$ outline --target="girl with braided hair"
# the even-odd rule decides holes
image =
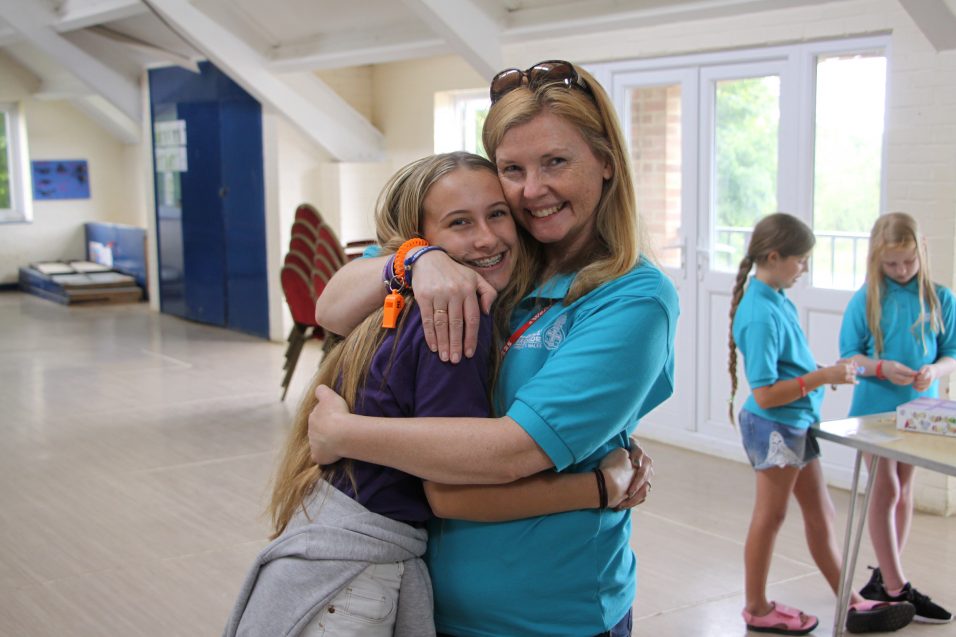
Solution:
[[[737,388],[737,348],[741,352],[751,393],[739,414],[742,443],[756,474],[756,499],[744,550],[746,604],[742,614],[749,630],[788,635],[806,635],[818,625],[818,618],[767,599],[766,586],[775,540],[785,518],[790,495],[794,494],[801,509],[810,555],[836,595],[842,566],[834,526],[835,511],[821,469],[819,446],[810,427],[819,421],[824,384],[856,384],[856,365],[846,362],[819,368],[810,350],[795,307],[784,293],[805,273],[815,238],[810,228],[794,216],[777,212],[762,219],[754,228],[747,251],[739,268],[731,300],[730,371],[732,387],[730,416],[733,422],[733,397]],[[873,603],[853,593],[846,628],[853,633],[895,630],[911,622],[914,611],[911,604]]]

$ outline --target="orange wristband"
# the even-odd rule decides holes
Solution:
[[[879,360],[876,367],[875,372],[876,378],[880,380],[886,380],[886,378],[882,371],[883,360]]]
[[[405,259],[409,250],[418,247],[426,247],[430,245],[425,239],[419,238],[412,238],[401,245],[395,253],[394,272],[396,277],[403,279],[405,272]]]
[[[806,397],[808,394],[808,390],[804,379],[801,375],[796,379],[798,382],[800,387],[801,397]]]
[[[422,238],[413,238],[403,243],[395,253],[393,261],[393,276],[389,283],[390,292],[385,298],[383,308],[383,318],[382,327],[388,329],[395,328],[400,314],[405,304],[401,291],[405,289],[405,268],[404,263],[407,252],[411,249],[417,247],[426,247],[430,244]]]

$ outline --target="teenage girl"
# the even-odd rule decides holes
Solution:
[[[490,416],[489,377],[494,368],[491,321],[482,319],[476,355],[454,366],[431,354],[420,328],[420,315],[409,285],[414,264],[403,255],[413,245],[423,250],[439,249],[482,275],[497,290],[505,288],[522,253],[515,226],[492,163],[469,153],[451,153],[424,158],[399,170],[382,191],[376,213],[378,244],[395,259],[389,284],[391,305],[398,319],[386,328],[388,310],[381,306],[325,358],[297,413],[276,477],[269,510],[274,526],[273,541],[259,554],[244,583],[224,635],[334,635],[338,637],[433,636],[432,593],[428,574],[421,557],[426,547],[425,523],[435,515],[474,521],[501,521],[587,508],[615,507],[623,502],[639,461],[620,448],[609,453],[595,472],[558,474],[549,472],[497,487],[433,484],[394,469],[360,461],[344,461],[319,468],[310,458],[307,417],[317,402],[313,393],[319,384],[335,385],[356,413],[381,416]]]
[[[737,388],[737,348],[742,352],[747,380],[752,390],[738,416],[743,445],[756,474],[756,498],[745,546],[745,607],[742,614],[749,630],[787,635],[804,635],[818,625],[818,618],[766,598],[766,586],[775,540],[785,518],[790,494],[795,495],[803,516],[806,538],[812,557],[835,594],[838,589],[842,561],[834,534],[835,510],[826,487],[819,458],[819,447],[810,427],[819,421],[824,384],[855,384],[856,367],[848,362],[819,368],[808,346],[795,307],[785,294],[805,271],[816,237],[801,220],[782,212],[764,217],[753,230],[747,252],[740,264],[731,300],[730,376],[732,386],[730,416],[733,421],[733,397]],[[911,622],[914,608],[908,604],[887,604],[870,602],[853,593],[846,626],[851,633],[895,630]],[[756,273],[748,282],[748,275],[755,265]]]
[[[950,290],[931,282],[925,244],[914,219],[905,213],[895,212],[882,215],[874,225],[870,236],[866,283],[852,298],[845,313],[840,334],[840,354],[864,369],[860,383],[854,390],[850,417],[895,410],[897,406],[921,396],[935,397],[939,395],[937,379],[950,375],[956,368],[956,304]],[[915,622],[948,623],[953,615],[911,586],[903,572],[901,557],[910,529],[913,511],[913,465],[879,458],[868,513],[869,533],[879,565],[860,594],[869,599],[909,601],[916,607]]]

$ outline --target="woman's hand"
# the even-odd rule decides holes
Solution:
[[[896,361],[882,359],[881,373],[888,380],[894,384],[903,386],[913,384],[917,376],[917,372],[905,365]]]
[[[644,452],[634,435],[630,437],[630,450],[619,449],[612,452],[602,460],[601,467],[605,474],[605,480],[608,487],[608,506],[619,510],[631,508],[644,502],[651,490],[651,479],[654,475],[653,462],[652,458]],[[618,491],[619,485],[618,480],[626,480],[622,491]],[[622,456],[627,462],[627,467],[616,464],[622,461]],[[615,489],[612,497],[612,481]],[[620,501],[616,497],[620,492]]]
[[[635,472],[635,468],[631,461],[626,448],[616,448],[605,456],[598,467],[604,475],[607,492],[607,502],[609,508],[617,509],[626,498]]]
[[[473,356],[477,345],[478,331],[481,313],[488,313],[497,295],[496,290],[475,271],[454,261],[444,253],[436,250],[423,255],[414,265],[413,276],[413,289],[421,313],[424,336],[427,344],[433,352],[437,352],[443,361],[459,362],[463,353],[467,357]]]
[[[937,367],[933,364],[928,364],[921,367],[919,371],[915,373],[915,378],[913,382],[913,386],[916,391],[922,392],[927,390],[935,379],[938,378],[937,371]]]
[[[349,411],[347,403],[327,385],[319,385],[314,392],[318,402],[310,414],[308,420],[309,424],[308,433],[311,457],[320,466],[331,464],[341,459],[342,456],[335,454],[333,439],[336,428],[336,415],[347,415]]]

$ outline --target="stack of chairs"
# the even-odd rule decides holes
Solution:
[[[324,332],[315,320],[315,303],[331,277],[346,261],[345,253],[336,235],[313,206],[304,202],[296,208],[289,247],[280,274],[281,284],[294,324],[288,338],[282,383],[282,400],[284,400],[296,365],[305,343],[311,338],[323,339],[323,352],[331,348],[335,340],[333,336]]]

